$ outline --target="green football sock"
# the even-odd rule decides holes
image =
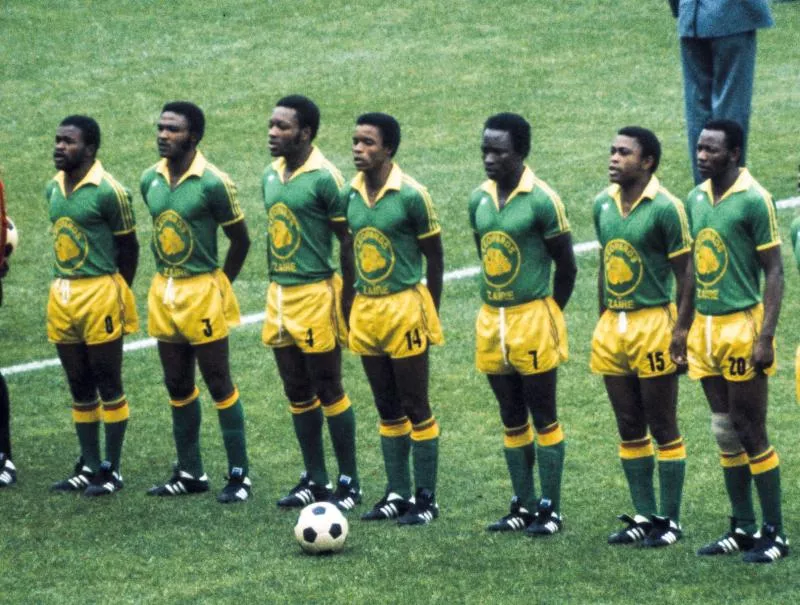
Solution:
[[[755,483],[761,506],[764,524],[769,524],[775,527],[779,535],[782,535],[782,518],[781,495],[780,466],[774,468],[765,472],[753,475],[753,482]]]
[[[748,465],[739,465],[741,466],[723,467],[723,472],[726,490],[731,504],[732,515],[737,521],[737,527],[744,529],[745,531],[754,532],[757,528],[751,490],[752,484],[752,477]]]
[[[221,408],[217,406],[218,417],[228,461],[228,469],[229,473],[236,467],[241,468],[246,477],[249,471],[249,463],[247,455],[244,420],[244,414],[242,402],[237,396],[235,403]]]
[[[649,517],[656,513],[656,506],[653,479],[655,464],[655,455],[650,455],[631,459],[621,458],[622,466],[628,483],[633,506],[637,514]]]
[[[351,406],[344,411],[335,415],[327,417],[327,423],[340,474],[349,476],[355,485],[359,485],[359,480],[356,455],[356,444],[355,415]]]
[[[180,406],[171,405],[173,424],[173,434],[175,442],[178,460],[178,468],[196,477],[200,476],[204,473],[200,450],[200,437],[201,411],[200,399],[197,397],[190,402]]]
[[[323,415],[321,407],[318,403],[311,409],[305,410],[300,413],[292,413],[292,419],[295,432],[302,455],[306,472],[314,483],[324,486],[328,484],[329,480],[325,463],[322,435]],[[293,405],[294,410],[298,407]]]
[[[118,471],[120,468],[122,450],[127,427],[128,423],[127,419],[116,422],[104,422],[105,434],[105,449],[106,459],[110,462],[113,469]]]
[[[547,446],[536,444],[536,457],[538,461],[540,483],[541,485],[541,498],[548,499],[552,502],[553,511],[557,512],[561,510],[560,508],[561,486],[565,453],[565,441],[563,440],[555,444]]]
[[[399,436],[387,436],[381,435],[381,445],[387,479],[388,489],[407,499],[411,497],[411,482],[409,457],[411,448],[411,442],[410,433]]]
[[[658,466],[660,493],[661,515],[668,517],[679,524],[682,495],[685,474],[686,462],[684,458],[677,460],[659,460]]]
[[[99,441],[100,421],[92,422],[75,422],[75,428],[83,460],[84,465],[95,471],[99,470],[100,461],[100,446]]]
[[[438,438],[428,439],[419,441],[415,440],[411,441],[413,460],[414,480],[416,489],[427,489],[435,493],[437,482],[438,458]]]
[[[535,508],[536,501],[533,471],[535,452],[533,442],[521,447],[504,447],[504,453],[514,493],[518,498],[521,505],[531,511]]]

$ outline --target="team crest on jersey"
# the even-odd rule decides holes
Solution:
[[[377,229],[370,227],[359,230],[355,238],[354,245],[356,263],[359,275],[364,281],[373,284],[383,281],[391,274],[395,264],[395,254],[391,243],[387,236]]]
[[[515,241],[505,233],[500,231],[493,231],[485,234],[481,239],[481,256],[483,264],[483,276],[487,284],[493,287],[500,288],[507,286],[514,281],[519,271],[521,263],[521,253]]]
[[[712,286],[718,282],[726,272],[728,263],[728,253],[724,242],[717,232],[710,228],[705,228],[698,233],[695,241],[694,256],[695,269],[698,281],[703,286],[707,287]]]
[[[56,221],[53,227],[54,247],[57,266],[64,272],[69,272],[77,270],[84,264],[89,252],[89,245],[86,235],[72,219],[63,217]]]
[[[301,242],[301,234],[299,222],[291,210],[283,203],[277,203],[270,208],[268,214],[268,231],[271,253],[279,259],[285,260],[291,257],[297,250]]]
[[[172,265],[182,265],[190,256],[193,249],[193,240],[191,230],[182,217],[176,211],[168,210],[159,214],[154,223],[153,240],[158,256],[166,263]]]
[[[644,271],[641,257],[635,248],[625,240],[615,239],[606,243],[604,251],[605,288],[612,294],[618,297],[623,297],[634,291],[641,281]]]

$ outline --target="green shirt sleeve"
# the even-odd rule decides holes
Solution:
[[[660,226],[666,247],[666,253],[669,258],[682,254],[689,251],[691,246],[691,238],[689,232],[688,221],[682,203],[677,200],[673,202],[669,201],[665,203],[659,217],[660,221]]]
[[[541,194],[535,197],[535,206],[534,210],[537,229],[545,239],[549,239],[569,231],[570,229],[565,207],[557,194],[541,192]]]
[[[135,229],[135,218],[132,207],[131,192],[126,188],[117,183],[107,182],[103,184],[104,189],[101,207],[101,212],[109,227],[114,235],[121,235],[129,233]]]
[[[320,182],[320,197],[324,203],[329,220],[334,221],[342,221],[346,220],[346,200],[343,196],[343,192],[339,184],[332,174],[328,177]]]
[[[238,201],[238,195],[236,186],[227,174],[223,173],[219,173],[217,178],[208,181],[205,191],[212,216],[217,223],[224,226],[237,222],[243,219],[244,215]]]
[[[749,223],[756,250],[762,250],[771,247],[780,243],[780,238],[777,223],[776,210],[772,196],[765,191],[755,191],[750,204],[748,204],[749,214]]]
[[[434,235],[441,230],[436,212],[434,208],[432,200],[428,192],[425,188],[421,188],[414,191],[417,193],[409,198],[410,203],[408,209],[414,232],[419,239]]]

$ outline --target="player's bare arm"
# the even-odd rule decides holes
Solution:
[[[599,259],[597,283],[598,309],[598,316],[600,316],[604,313],[606,309],[604,301],[604,279],[603,275],[604,269],[604,259],[602,246],[599,252]]]
[[[120,274],[129,286],[132,286],[138,265],[139,253],[139,244],[135,232],[115,236],[116,256],[116,263]]]
[[[230,242],[230,246],[226,255],[223,267],[223,271],[226,275],[231,283],[235,280],[241,270],[249,250],[250,244],[250,239],[245,220],[241,220],[223,227],[223,231]]]
[[[678,315],[675,327],[673,331],[670,346],[670,356],[675,364],[679,366],[679,370],[684,371],[688,363],[687,352],[687,337],[694,315],[694,292],[695,284],[691,251],[686,252],[670,259],[671,266],[676,282],[676,298],[678,310]]]
[[[761,372],[774,363],[773,341],[782,302],[784,286],[784,277],[780,246],[773,246],[767,249],[758,251],[758,259],[765,276],[765,285],[763,301],[764,307],[764,317],[760,332],[752,355],[751,362],[756,371]]]
[[[444,263],[444,253],[440,234],[438,234],[419,240],[419,246],[421,251],[426,258],[426,282],[437,310],[439,310],[443,285]]]
[[[343,311],[345,322],[349,324],[349,316],[354,296],[355,267],[352,237],[349,227],[345,221],[330,221],[330,225],[331,229],[339,241],[340,247],[339,257],[343,283],[342,300]]]
[[[571,234],[567,232],[545,240],[545,246],[555,265],[553,289],[553,297],[558,306],[563,310],[566,306],[574,290],[577,273],[577,268],[572,241]]]

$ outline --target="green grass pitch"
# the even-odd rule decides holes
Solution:
[[[297,91],[317,100],[323,113],[318,145],[348,176],[353,174],[349,145],[355,116],[371,109],[396,114],[404,129],[397,162],[430,189],[441,217],[448,272],[477,264],[466,213],[467,195],[483,178],[478,142],[483,119],[498,110],[522,112],[533,124],[532,167],[565,199],[577,243],[594,240],[589,204],[605,183],[608,148],[616,128],[633,123],[652,128],[665,149],[659,177],[678,196],[691,188],[684,128],[681,80],[675,24],[665,0],[407,1],[396,2],[243,0],[195,2],[6,0],[0,3],[2,82],[0,86],[0,160],[10,211],[23,237],[8,278],[0,318],[0,368],[54,357],[42,328],[52,252],[43,186],[54,171],[50,155],[56,125],[69,112],[94,115],[104,131],[100,160],[133,191],[143,253],[135,288],[142,317],[154,262],[146,245],[151,227],[137,188],[140,172],[156,161],[155,122],[163,102],[183,98],[197,102],[208,116],[203,151],[238,183],[254,246],[235,288],[244,314],[262,311],[265,287],[264,213],[259,194],[260,175],[267,160],[266,123],[275,100]],[[601,381],[587,372],[589,344],[595,317],[596,252],[580,255],[578,286],[567,311],[571,359],[559,374],[560,413],[568,443],[563,492],[564,533],[549,539],[488,535],[483,527],[506,512],[511,492],[503,457],[500,419],[486,380],[473,369],[473,319],[479,303],[475,278],[449,280],[445,287],[442,314],[447,343],[432,352],[432,402],[442,427],[439,497],[443,514],[431,527],[410,529],[353,522],[344,554],[323,558],[304,557],[291,534],[296,515],[278,510],[274,500],[297,480],[300,459],[271,353],[262,347],[258,323],[232,333],[233,373],[245,401],[254,493],[247,505],[222,508],[211,495],[154,502],[143,491],[169,473],[173,452],[168,404],[157,356],[152,348],[127,353],[124,373],[133,411],[123,462],[125,490],[100,502],[49,493],[46,487],[69,471],[78,446],[70,423],[68,390],[59,367],[8,375],[19,485],[0,493],[0,603],[326,602],[335,603],[617,603],[647,600],[669,603],[790,602],[796,593],[799,556],[768,567],[747,567],[736,558],[700,560],[694,549],[726,529],[728,509],[700,386],[681,379],[680,418],[689,453],[683,516],[684,540],[658,552],[608,547],[604,541],[630,503],[616,453],[617,435]],[[800,8],[796,3],[775,3],[776,29],[760,32],[749,160],[753,174],[780,200],[796,195],[797,127]],[[785,244],[786,292],[778,337],[780,371],[771,384],[770,435],[782,458],[786,529],[800,540],[800,467],[792,363],[800,329],[800,279]],[[355,404],[366,506],[383,495],[383,474],[373,404],[357,358],[345,359],[345,384]],[[213,409],[205,395],[204,455],[215,489],[222,486],[224,455]],[[784,237],[794,212],[786,209],[779,214]]]

